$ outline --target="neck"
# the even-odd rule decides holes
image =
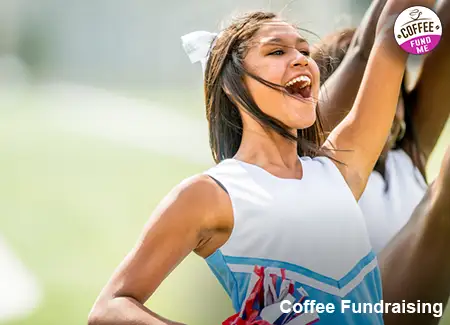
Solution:
[[[236,159],[261,166],[270,165],[274,165],[282,167],[291,168],[295,169],[298,165],[297,143],[281,136],[275,132],[270,130],[265,130],[258,124],[250,126],[244,126],[242,140],[238,151],[235,156]]]

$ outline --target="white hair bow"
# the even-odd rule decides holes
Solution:
[[[209,53],[218,34],[205,31],[195,31],[197,32],[192,32],[181,37],[183,47],[189,58],[192,63],[200,62],[202,67],[203,73],[205,73],[207,58],[208,60]]]

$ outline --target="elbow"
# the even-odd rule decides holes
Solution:
[[[357,43],[352,49],[352,54],[355,59],[357,59],[362,62],[367,63],[368,60],[372,49],[372,46],[368,46],[367,44],[359,44]]]
[[[88,318],[88,325],[100,325],[101,323],[101,319],[97,318],[96,315],[92,315],[90,314]]]
[[[88,325],[103,325],[107,324],[109,325],[113,325],[107,318],[108,311],[107,304],[109,303],[96,302],[92,309],[91,310],[88,316]]]
[[[102,321],[101,322],[101,318],[100,318],[95,314],[91,314],[93,313],[89,314],[88,321],[88,325],[101,325]]]
[[[102,314],[98,312],[100,311],[94,309],[89,313],[88,320],[88,325],[101,325],[102,323]]]

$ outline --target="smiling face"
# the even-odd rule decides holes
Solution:
[[[301,37],[296,29],[291,25],[282,21],[273,19],[263,24],[253,37],[247,54],[244,60],[244,67],[251,73],[271,83],[283,86],[283,91],[273,89],[249,76],[244,76],[244,83],[258,106],[264,113],[282,122],[291,129],[303,129],[311,126],[316,120],[316,109],[320,83],[319,67],[309,56],[309,44]]]
[[[254,11],[235,18],[215,39],[206,61],[204,85],[205,92],[206,114],[208,120],[211,149],[216,162],[233,157],[240,147],[244,134],[262,134],[261,130],[270,132],[296,144],[299,156],[317,154],[324,139],[320,115],[316,113],[316,109],[320,83],[320,74],[316,63],[309,56],[309,45],[292,25],[287,23],[271,12]]]

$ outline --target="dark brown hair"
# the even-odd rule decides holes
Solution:
[[[338,67],[344,58],[351,43],[356,30],[353,28],[347,28],[327,36],[318,44],[312,47],[311,56],[317,63],[320,69],[321,81],[322,85]]]
[[[288,131],[288,127],[278,120],[264,113],[257,105],[243,82],[243,77],[247,75],[269,87],[287,93],[284,87],[265,80],[251,73],[244,68],[243,63],[248,49],[254,35],[265,22],[279,18],[275,13],[258,11],[245,14],[233,20],[231,24],[217,37],[211,48],[206,65],[204,88],[205,92],[206,114],[209,125],[209,138],[212,154],[216,163],[234,156],[239,148],[242,138],[242,120],[238,108],[239,104],[266,129],[271,129],[287,139],[297,142],[298,154],[303,155],[315,156],[319,154],[325,154],[319,149],[323,139],[322,125],[318,114],[316,121],[311,127],[298,130],[296,137]]]

